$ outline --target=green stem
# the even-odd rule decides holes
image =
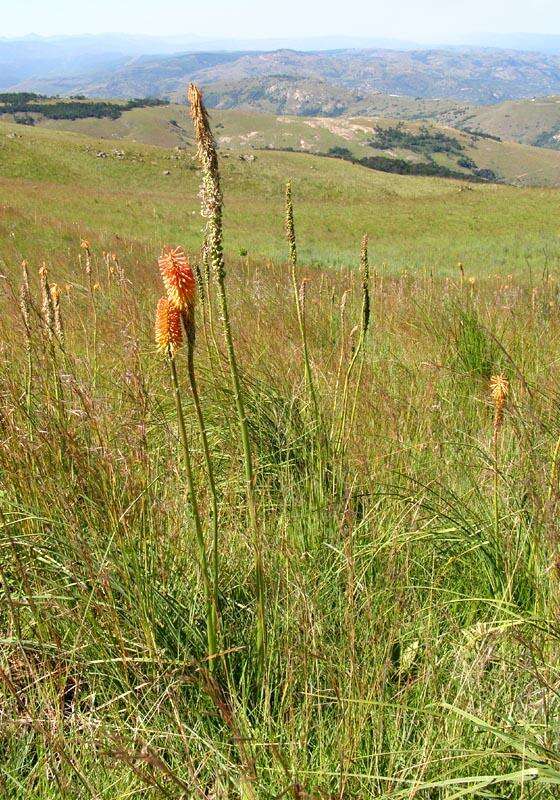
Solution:
[[[239,423],[244,457],[244,466],[247,504],[250,524],[253,535],[255,562],[255,574],[257,609],[257,653],[260,666],[263,670],[266,650],[266,618],[264,584],[264,573],[262,559],[262,546],[260,530],[257,518],[254,490],[255,479],[247,418],[243,398],[239,373],[235,353],[231,330],[229,312],[223,276],[218,272],[218,290],[225,340]]]
[[[494,465],[494,489],[493,493],[494,523],[495,545],[497,549],[498,545],[499,525],[499,510],[498,483],[499,479],[498,466],[498,428],[495,426],[493,437]]]
[[[365,336],[362,332],[346,372],[344,383],[342,398],[341,417],[339,433],[335,447],[336,453],[340,450],[343,442],[348,410],[348,399],[350,380],[356,362],[363,348]]]
[[[216,653],[216,632],[214,622],[213,606],[206,551],[202,526],[197,500],[195,483],[185,423],[178,377],[174,355],[170,351],[169,359],[175,398],[179,431],[183,450],[187,479],[188,488],[197,542],[199,549],[201,570],[207,606],[207,625],[208,655],[211,667]]]
[[[556,443],[553,453],[552,463],[551,468],[549,481],[548,498],[548,502],[551,502],[556,482],[557,482],[557,475],[558,463],[560,452],[560,436],[559,436]]]
[[[194,333],[193,326],[189,322],[186,314],[184,311],[182,316],[187,342],[187,368],[191,392],[193,399],[200,434],[202,442],[207,475],[211,498],[212,510],[213,539],[212,562],[212,593],[214,624],[214,629],[217,633],[218,623],[219,597],[219,535],[218,502],[214,472],[205,422],[199,394],[194,364]]]
[[[27,415],[29,420],[31,415],[31,403],[33,379],[33,356],[30,342],[27,342],[27,370],[26,393],[26,403]]]

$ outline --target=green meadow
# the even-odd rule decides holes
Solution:
[[[283,188],[286,180],[293,180],[301,243],[300,252],[304,262],[328,267],[353,264],[362,233],[368,232],[376,264],[382,269],[424,271],[455,275],[458,260],[467,263],[471,274],[526,271],[528,265],[537,271],[553,263],[557,255],[559,203],[555,189],[523,188],[384,174],[337,160],[303,154],[258,151],[253,162],[241,160],[235,151],[222,160],[225,201],[226,248],[233,256],[246,251],[250,256],[283,259]],[[0,174],[8,253],[27,252],[29,247],[54,249],[81,236],[92,236],[108,249],[115,236],[145,244],[156,251],[164,242],[181,242],[189,249],[199,248],[201,236],[197,173],[190,150],[178,152],[122,141],[91,140],[80,136],[4,124],[0,126]],[[122,160],[113,154],[114,150],[125,152]],[[99,152],[107,153],[107,158],[97,158]]]

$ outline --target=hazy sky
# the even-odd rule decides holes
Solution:
[[[325,35],[330,34],[381,37],[386,36],[419,40],[445,36],[456,38],[462,33],[486,31],[560,33],[560,0],[399,0],[395,3],[384,0],[196,0],[87,0],[0,0],[0,36],[24,35],[29,33],[56,34],[119,32],[155,34],[197,34],[205,37],[275,37]]]

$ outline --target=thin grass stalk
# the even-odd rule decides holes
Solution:
[[[549,480],[547,499],[548,504],[550,504],[553,498],[553,494],[557,491],[558,473],[558,465],[560,457],[560,435],[557,439],[553,452]]]
[[[52,293],[48,278],[48,271],[45,263],[42,266],[39,270],[39,278],[41,297],[41,313],[43,324],[43,331],[45,339],[46,349],[50,357],[54,387],[55,403],[61,422],[64,416],[64,411],[62,403],[63,392],[58,367],[58,361],[55,346],[54,311],[54,306]],[[64,441],[60,438],[60,442]]]
[[[80,245],[85,253],[85,271],[88,281],[88,285],[93,322],[92,338],[93,360],[92,358],[93,370],[93,385],[95,388],[97,377],[97,350],[98,328],[98,316],[97,307],[95,299],[95,286],[93,278],[92,265],[92,258],[91,249],[89,241],[83,239]]]
[[[20,289],[20,309],[24,325],[25,347],[27,363],[26,386],[26,410],[28,418],[30,413],[33,378],[32,328],[31,325],[32,303],[28,270],[26,261],[22,261],[22,283]]]
[[[493,457],[494,461],[493,500],[494,528],[495,542],[497,547],[500,528],[499,487],[499,450],[500,434],[503,424],[505,407],[509,390],[509,385],[507,379],[502,375],[496,375],[491,378],[491,395],[494,405],[493,434]]]
[[[57,284],[51,284],[51,295],[53,307],[53,317],[54,331],[59,343],[60,347],[63,348],[65,343],[64,329],[60,304],[60,292]]]
[[[337,330],[340,334],[340,350],[338,360],[335,385],[333,393],[332,416],[330,431],[330,439],[332,440],[335,434],[336,422],[336,415],[339,403],[339,393],[341,382],[342,371],[345,353],[345,322],[346,308],[348,296],[348,290],[345,290],[342,295],[340,303],[340,323]],[[334,289],[331,305],[334,305]]]
[[[197,154],[202,168],[201,205],[202,216],[206,219],[206,239],[209,263],[217,285],[223,329],[239,424],[243,452],[247,505],[254,546],[257,611],[257,634],[256,639],[257,653],[260,669],[264,669],[266,649],[266,616],[261,534],[257,516],[255,497],[255,478],[248,424],[232,334],[225,281],[225,267],[223,251],[222,209],[223,203],[217,153],[207,114],[200,91],[193,83],[189,85],[188,96],[197,144]]]
[[[363,352],[370,321],[370,309],[369,272],[368,249],[368,239],[367,234],[362,238],[360,253],[360,264],[362,299],[362,308],[361,317],[360,336],[347,369],[344,382],[341,417],[339,435],[337,443],[337,450],[341,447],[343,442],[348,410],[348,398],[350,381],[353,370],[359,355]],[[359,379],[361,378],[362,370],[360,370]]]
[[[286,183],[285,202],[285,221],[286,237],[288,242],[290,254],[291,274],[298,323],[302,344],[305,378],[314,413],[316,425],[319,426],[319,412],[312,371],[309,356],[305,320],[298,283],[297,272],[298,259],[293,208],[291,180]]]

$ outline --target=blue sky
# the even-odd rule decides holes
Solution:
[[[24,35],[32,32],[45,35],[56,34],[117,32],[155,34],[197,34],[204,37],[276,37],[324,35],[330,34],[381,37],[385,36],[422,40],[444,35],[455,38],[461,34],[481,31],[560,33],[560,0],[399,0],[395,3],[384,0],[210,0],[138,0],[121,2],[116,0],[0,0],[0,36]]]

